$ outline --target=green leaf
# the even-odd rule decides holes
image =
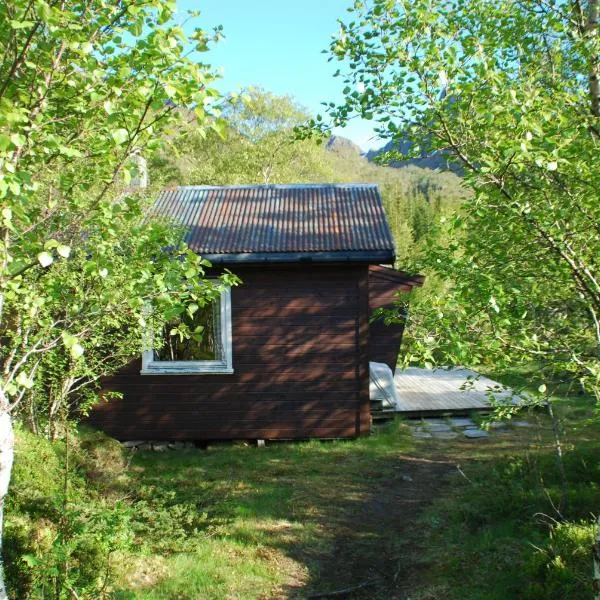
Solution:
[[[49,5],[43,0],[36,0],[35,5],[36,14],[37,14],[39,18],[46,22],[48,22],[51,17],[52,12]]]
[[[212,125],[212,129],[223,139],[225,139],[228,126],[227,122],[223,119],[217,119]]]
[[[76,342],[69,348],[71,356],[75,359],[77,359],[81,357],[84,353],[84,348],[77,342]]]
[[[53,262],[54,259],[53,259],[52,255],[47,252],[43,251],[45,252],[42,252],[37,255],[37,259],[40,264],[42,267],[46,267],[50,266]]]
[[[120,145],[124,143],[128,140],[129,135],[127,130],[123,128],[119,128],[111,132],[112,137],[116,144]]]
[[[39,565],[40,561],[34,555],[30,554],[25,554],[21,556],[21,559],[28,567],[33,568]]]
[[[164,86],[164,90],[167,95],[171,98],[173,98],[177,96],[177,89],[173,86],[169,84],[168,84]]]
[[[25,143],[26,142],[26,138],[24,135],[15,133],[10,136],[10,141],[18,148],[22,147]]]
[[[9,24],[11,28],[16,30],[31,27],[36,24],[32,21],[25,21],[9,20]]]
[[[59,152],[64,156],[68,157],[69,158],[79,157],[83,156],[83,155],[80,150],[79,150],[75,148],[61,145],[59,148]]]
[[[29,375],[22,371],[18,375],[15,380],[18,385],[27,389],[31,389],[34,385],[34,381]]]

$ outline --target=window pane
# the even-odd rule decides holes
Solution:
[[[154,360],[161,361],[187,361],[220,360],[222,355],[220,340],[220,303],[217,301],[204,307],[198,308],[191,317],[187,312],[165,324],[162,331],[162,337],[163,343],[162,347],[154,350]]]

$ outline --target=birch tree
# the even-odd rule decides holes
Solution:
[[[60,348],[75,362],[83,355],[111,314],[136,325],[141,319],[144,299],[178,289],[190,293],[189,281],[201,281],[201,263],[183,246],[172,246],[176,260],[169,260],[158,252],[174,240],[152,224],[142,228],[143,198],[126,190],[131,177],[131,155],[155,146],[162,131],[177,119],[179,105],[195,110],[203,125],[208,126],[207,108],[215,96],[210,68],[190,60],[189,52],[206,50],[211,36],[198,29],[187,38],[182,27],[174,22],[175,1],[150,0],[83,0],[11,0],[0,4],[0,339],[0,515],[8,489],[13,453],[12,416],[35,383],[43,356]],[[0,598],[7,598],[4,582],[0,576]],[[125,277],[115,285],[117,267]]]
[[[422,358],[460,364],[489,362],[501,365],[535,361],[541,365],[540,383],[552,372],[600,397],[600,275],[597,270],[600,247],[600,149],[598,0],[545,0],[488,2],[484,0],[357,0],[330,46],[330,59],[340,61],[338,75],[345,83],[343,104],[330,106],[331,123],[339,125],[356,115],[373,120],[381,136],[397,140],[412,139],[412,154],[437,150],[445,153],[464,169],[464,182],[475,191],[458,217],[446,225],[449,242],[442,248],[431,248],[428,262],[419,266],[438,273],[450,286],[445,296],[429,299],[412,312],[420,327],[412,349]]]
[[[549,396],[553,390],[545,384],[556,381],[581,386],[600,400],[600,118],[600,65],[599,0],[580,0],[356,0],[330,46],[330,59],[342,61],[337,75],[344,79],[344,103],[329,110],[334,124],[339,126],[355,115],[374,120],[381,135],[396,140],[413,139],[412,152],[441,150],[464,168],[466,184],[475,192],[460,215],[449,225],[450,243],[431,252],[426,267],[447,281],[448,293],[411,307],[416,327],[411,351],[421,359],[446,364],[493,363],[497,366],[536,361],[541,391]],[[594,548],[594,594],[600,599],[600,536]]]
[[[220,132],[205,132],[193,113],[188,116],[188,124],[178,130],[177,134],[170,137],[166,146],[153,157],[152,168],[169,182],[174,181],[183,184],[208,184],[212,185],[257,183],[264,184],[332,179],[335,175],[321,147],[312,140],[297,141],[293,129],[310,118],[307,112],[290,97],[276,95],[256,87],[250,87],[230,96],[223,102],[221,118],[219,122]]]

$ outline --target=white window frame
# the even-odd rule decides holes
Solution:
[[[233,374],[232,335],[231,292],[230,287],[225,287],[220,294],[220,325],[221,345],[223,358],[219,360],[185,361],[177,361],[155,360],[154,355],[154,349],[144,351],[142,355],[142,368],[140,372],[143,375],[177,375],[200,374]]]

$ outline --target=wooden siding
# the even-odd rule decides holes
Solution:
[[[123,392],[123,399],[96,405],[89,421],[118,439],[191,440],[239,439],[286,439],[354,437],[369,432],[370,420],[368,389],[368,278],[366,266],[263,266],[259,267],[235,267],[244,284],[232,290],[233,374],[171,375],[139,375],[140,361],[135,361],[105,383],[105,389]]]
[[[369,271],[369,304],[370,316],[376,309],[383,308],[390,309],[394,307],[399,291],[410,292],[414,286],[422,285],[423,277],[419,276],[411,277],[406,274],[389,268],[378,266],[370,266]],[[386,363],[394,372],[397,364],[404,328],[403,324],[394,324],[386,325],[383,319],[379,319],[370,323],[369,332],[369,361]]]

